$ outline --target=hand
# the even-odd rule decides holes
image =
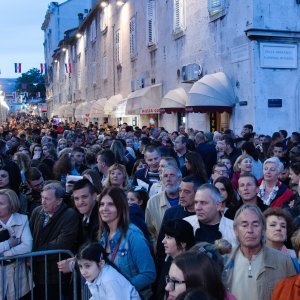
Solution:
[[[33,158],[31,159],[40,159],[40,154],[34,154]]]
[[[57,263],[59,271],[63,273],[69,273],[73,271],[74,269],[75,262],[75,258],[71,258],[64,260],[60,261]]]
[[[16,246],[20,243],[20,239],[15,237],[16,236],[13,236],[9,238],[8,241],[10,248],[12,248]]]

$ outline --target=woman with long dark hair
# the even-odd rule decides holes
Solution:
[[[145,299],[149,299],[152,293],[151,289],[151,285],[154,281],[156,276],[154,262],[150,252],[150,248],[143,234],[135,225],[131,224],[129,219],[128,204],[124,191],[119,188],[105,188],[99,197],[99,235],[100,243],[105,249],[108,254],[109,259],[118,267],[121,272],[135,287]]]
[[[226,299],[226,290],[222,282],[221,275],[210,257],[204,253],[191,251],[188,251],[181,254],[174,259],[169,270],[169,274],[166,278],[166,290],[168,293],[168,300],[175,300],[177,296],[186,291],[187,289],[200,288],[211,295],[217,300],[222,300]]]
[[[214,182],[214,186],[219,190],[222,197],[222,213],[224,213],[229,207],[233,207],[237,206],[239,202],[237,198],[236,193],[232,186],[231,182],[229,178],[224,176],[222,176],[217,178]]]
[[[188,176],[196,176],[202,183],[206,183],[208,179],[207,180],[207,176],[204,163],[200,154],[196,152],[187,152],[185,156],[185,164],[182,169],[183,175],[183,177]]]

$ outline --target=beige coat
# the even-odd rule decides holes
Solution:
[[[154,244],[156,244],[157,239],[165,212],[167,209],[171,207],[166,197],[166,196],[165,192],[161,192],[152,197],[148,200],[146,209],[145,214],[145,220],[150,232],[152,235],[154,240]]]
[[[32,289],[32,285],[30,281],[30,275],[25,263],[25,259],[20,259],[17,263],[15,262],[8,265],[4,266],[2,271],[1,262],[0,265],[0,299],[1,299],[3,290],[2,283],[2,274],[5,273],[4,282],[4,287],[7,300],[13,300],[25,295]],[[0,255],[5,257],[19,255],[31,252],[32,246],[32,237],[27,216],[18,213],[14,213],[11,221],[7,227],[6,227],[10,234],[10,236],[14,236],[19,239],[20,239],[20,243],[16,246],[6,250],[7,243],[3,242],[0,243]]]
[[[290,256],[283,254],[279,251],[263,246],[263,263],[256,279],[256,284],[257,290],[258,300],[270,300],[272,295],[273,290],[275,286],[278,281],[285,278],[296,274],[296,271]],[[234,264],[236,255],[239,249],[239,246],[233,250],[231,254],[225,257],[224,278],[227,288],[231,291],[233,275],[234,268],[238,268],[238,266]],[[246,293],[251,291],[245,291]]]

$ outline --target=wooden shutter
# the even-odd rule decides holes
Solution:
[[[135,16],[131,18],[130,23],[130,54],[132,55],[136,54],[136,18]]]
[[[154,44],[156,41],[155,28],[156,20],[155,22],[156,12],[156,1],[154,0],[148,0],[147,5],[147,44],[150,45]]]

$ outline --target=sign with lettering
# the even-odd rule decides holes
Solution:
[[[249,48],[248,44],[244,44],[239,46],[238,46],[231,49],[231,61],[232,63],[236,63],[241,61],[248,60],[249,58]]]
[[[160,109],[158,108],[147,108],[143,109],[144,108],[140,109],[140,113],[141,115],[144,114],[158,114],[160,113]]]
[[[297,44],[290,44],[268,43],[260,43],[260,66],[263,68],[297,68]]]

